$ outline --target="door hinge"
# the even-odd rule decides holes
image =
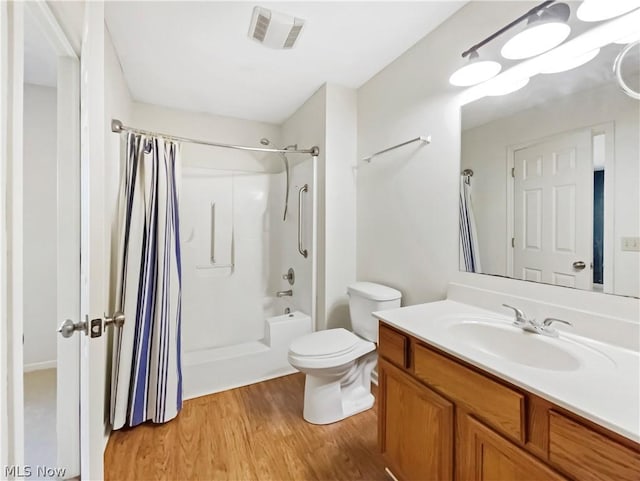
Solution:
[[[512,178],[515,178],[515,168],[513,168],[515,167],[511,168],[511,174]]]
[[[512,237],[511,242],[511,247],[514,248],[515,248],[515,239],[516,238]]]

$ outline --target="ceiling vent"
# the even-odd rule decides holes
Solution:
[[[278,49],[290,49],[295,45],[304,24],[305,20],[257,6],[254,8],[249,33],[249,37],[266,46]]]

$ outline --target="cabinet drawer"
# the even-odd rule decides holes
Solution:
[[[408,368],[408,338],[405,336],[385,326],[381,323],[379,326],[379,331],[378,350],[379,354],[395,364],[403,368]]]
[[[415,376],[450,398],[455,401],[463,404],[470,411],[505,434],[524,444],[525,396],[499,383],[425,347],[415,344],[414,349],[414,358],[413,363]]]
[[[598,480],[637,481],[640,477],[640,453],[629,448],[559,413],[552,410],[549,417],[549,460],[568,474],[582,481]]]

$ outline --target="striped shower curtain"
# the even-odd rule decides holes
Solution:
[[[149,420],[160,424],[174,418],[182,407],[182,385],[180,339],[181,307],[181,261],[179,240],[178,189],[180,182],[179,145],[163,138],[127,133],[120,188],[118,238],[118,268],[116,280],[115,308],[125,314],[125,324],[115,331],[113,341],[111,406],[111,421],[114,429],[137,425]]]
[[[461,176],[460,180],[459,225],[460,247],[460,270],[471,272],[481,272],[478,239],[476,226],[471,199],[471,184],[468,176]]]

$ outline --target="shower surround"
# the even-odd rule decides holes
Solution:
[[[314,198],[314,162],[310,157],[292,166],[289,213],[286,221],[281,220],[285,197],[285,172],[272,173],[222,170],[185,166],[180,197],[183,300],[182,344],[183,352],[184,399],[191,398],[253,383],[294,372],[287,360],[288,346],[293,339],[313,330],[312,279],[314,254],[304,259],[297,251],[298,214],[297,192],[302,185],[309,184],[310,192],[302,199],[303,223],[302,237],[311,250],[313,236]],[[291,266],[296,272],[295,283],[292,287],[283,277]],[[291,297],[276,298],[275,292],[290,289],[294,292]]]

